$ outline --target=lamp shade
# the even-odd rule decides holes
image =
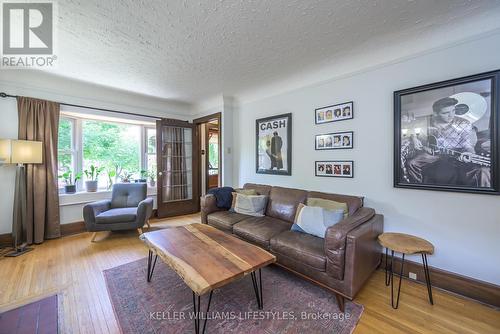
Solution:
[[[42,142],[38,141],[17,140],[9,139],[0,140],[0,161],[4,163],[10,163],[14,164],[21,163],[19,164],[26,163],[38,164],[43,162],[42,147]]]

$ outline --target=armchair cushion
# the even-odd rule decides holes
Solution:
[[[146,183],[118,183],[113,186],[112,193],[111,208],[116,208],[137,207],[141,201],[143,201],[147,196],[147,187]]]
[[[134,222],[137,217],[137,208],[114,208],[116,209],[111,209],[103,212],[97,215],[95,219],[97,224],[104,224],[123,223]]]
[[[102,200],[85,205],[83,209],[83,214],[85,223],[94,223],[96,220],[96,216],[105,211],[109,210],[111,206],[111,200]]]

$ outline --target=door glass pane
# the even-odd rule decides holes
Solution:
[[[163,167],[162,190],[162,196],[163,202],[168,202],[192,199],[192,129],[173,126],[162,126],[162,163]]]

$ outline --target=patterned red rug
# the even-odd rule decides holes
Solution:
[[[352,333],[363,311],[363,306],[346,300],[345,313],[340,313],[334,295],[330,292],[304,280],[276,266],[269,266],[262,270],[264,302],[264,310],[259,312],[250,276],[244,278],[214,291],[208,318],[206,333]],[[194,327],[192,299],[192,292],[178,276],[159,259],[151,283],[146,282],[147,259],[143,259],[104,271],[107,286],[116,316],[123,333],[194,333]],[[206,309],[208,294],[202,297],[202,312]]]
[[[58,333],[58,301],[57,294],[43,299],[20,307],[0,314],[0,334],[54,334]]]

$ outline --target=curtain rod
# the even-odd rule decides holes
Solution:
[[[145,115],[143,115],[135,113],[120,111],[102,108],[92,107],[81,105],[58,102],[61,105],[75,107],[89,109],[114,113],[128,115],[133,116],[137,116],[141,117],[154,119],[159,120],[161,120],[161,117]],[[14,95],[10,95],[3,92],[0,92],[0,97],[3,98],[18,98],[19,96]]]

